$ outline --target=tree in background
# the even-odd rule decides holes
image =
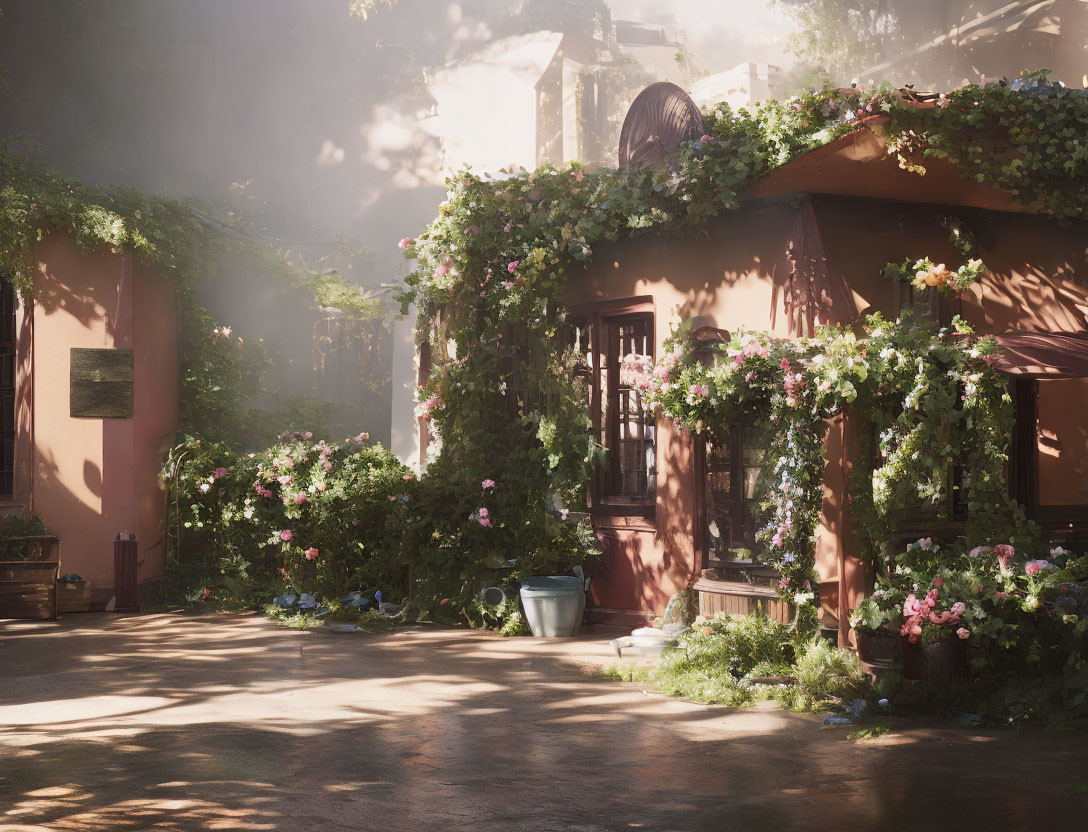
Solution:
[[[856,73],[886,57],[890,46],[898,39],[900,12],[912,3],[894,0],[773,0],[779,5],[787,9],[797,22],[797,29],[790,39],[791,46],[799,59],[809,65],[811,74],[822,80],[845,83]]]

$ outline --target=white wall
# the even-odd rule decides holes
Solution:
[[[392,410],[390,449],[405,464],[415,467],[420,465],[418,423],[414,414],[417,371],[415,336],[416,307],[412,305],[407,316],[394,322],[392,338],[393,357],[392,362],[391,406]]]

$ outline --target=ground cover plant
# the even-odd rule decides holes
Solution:
[[[743,617],[732,617],[724,613],[711,620],[698,620],[675,647],[665,649],[659,665],[651,669],[614,670],[610,677],[625,681],[643,681],[665,693],[701,702],[739,706],[772,699],[793,710],[815,711],[850,708],[856,700],[874,699],[872,681],[853,652],[835,647],[818,635],[799,638],[795,629],[759,614]]]

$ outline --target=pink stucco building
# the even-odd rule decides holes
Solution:
[[[139,546],[138,581],[143,595],[162,575],[163,494],[156,480],[163,456],[176,428],[178,405],[178,358],[175,286],[168,278],[137,262],[129,252],[89,252],[81,250],[70,235],[56,232],[37,244],[33,302],[22,302],[5,283],[3,291],[0,354],[0,429],[0,512],[41,516],[51,532],[62,541],[51,554],[60,558],[60,574],[77,573],[92,583],[94,603],[105,604],[114,594],[113,542],[120,531],[135,533]]]

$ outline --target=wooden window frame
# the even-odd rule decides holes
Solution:
[[[604,447],[611,453],[615,450],[618,437],[616,424],[604,424],[605,402],[619,399],[619,346],[617,340],[605,334],[627,319],[649,318],[650,343],[653,350],[652,355],[656,355],[656,311],[653,296],[634,297],[572,306],[569,311],[572,316],[583,319],[589,328],[592,345],[589,388],[592,431]],[[614,471],[598,465],[591,479],[587,501],[591,514],[607,516],[634,516],[654,519],[656,510],[656,483],[647,482],[647,494],[636,497],[617,496],[611,493],[614,489],[609,480],[614,475]],[[604,369],[608,369],[606,388],[602,390],[601,377]],[[652,476],[656,478],[656,451],[657,442],[656,430],[653,444],[655,455],[655,466]],[[601,367],[602,343],[607,367]]]
[[[749,519],[753,524],[753,538],[758,531],[755,525],[756,516],[747,510],[748,499],[743,495],[746,482],[744,473],[746,469],[744,455],[746,430],[752,430],[752,426],[743,424],[729,425],[729,445],[730,491],[728,499],[728,508],[730,528],[728,546],[746,545],[750,542],[743,539],[739,545],[735,537],[737,528],[747,528]],[[700,531],[697,544],[700,548],[699,559],[704,568],[743,567],[767,568],[757,560],[747,561],[722,560],[711,556],[711,547],[709,541],[709,524],[710,520],[707,503],[709,492],[707,480],[710,472],[708,456],[706,450],[707,440],[697,442],[696,464],[695,468],[697,480],[696,496],[698,508],[696,518]]]

